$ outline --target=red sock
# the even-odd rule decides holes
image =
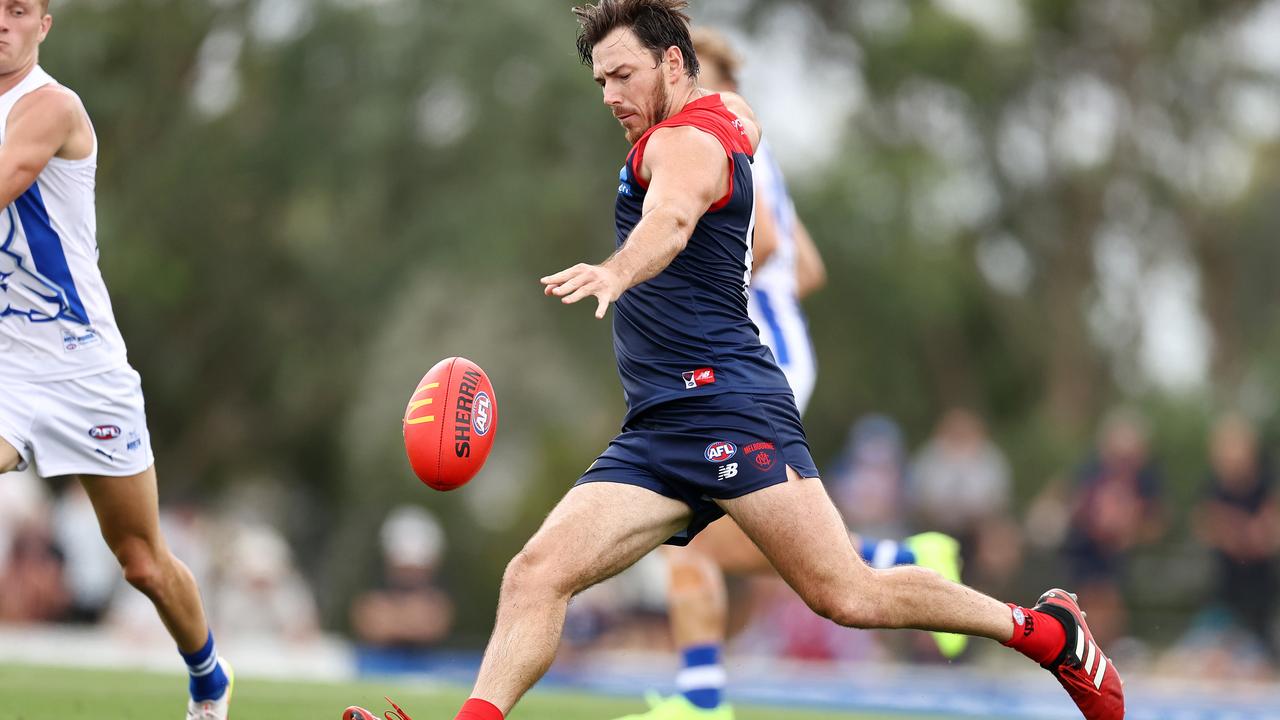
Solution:
[[[1066,645],[1065,628],[1057,619],[1045,613],[1015,605],[1010,602],[1009,606],[1013,614],[1014,630],[1013,637],[1003,644],[1020,652],[1040,664],[1045,664],[1055,659]]]
[[[504,716],[498,708],[487,701],[476,698],[471,698],[466,701],[454,720],[504,720]]]

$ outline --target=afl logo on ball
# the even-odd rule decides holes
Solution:
[[[707,461],[717,463],[726,461],[732,458],[737,452],[737,448],[733,443],[726,441],[717,441],[708,445],[704,452],[704,456]]]
[[[88,431],[89,437],[102,441],[118,438],[122,433],[121,429],[117,426],[111,425],[100,425],[92,428]]]
[[[473,406],[473,428],[477,436],[485,436],[488,432],[490,428],[491,414],[491,401],[489,396],[485,391],[480,391],[475,398]]]

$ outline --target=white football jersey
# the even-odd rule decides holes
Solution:
[[[95,179],[98,150],[96,136],[90,156],[76,160],[52,158],[32,186],[10,205],[0,210],[0,373],[2,377],[34,381],[51,381],[83,377],[125,366],[126,352],[99,267],[96,235]],[[37,65],[17,86],[0,96],[0,144],[3,140],[10,112],[22,97],[56,81]]]
[[[777,246],[764,263],[752,270],[749,295],[749,314],[759,331],[762,343],[771,349],[777,363],[787,377],[800,410],[803,414],[816,382],[816,361],[808,331],[807,323],[797,293],[795,232],[798,220],[793,202],[788,193],[783,176],[767,143],[762,141],[757,149],[752,167],[753,179],[757,193],[768,205],[777,229]]]

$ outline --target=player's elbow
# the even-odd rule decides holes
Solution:
[[[818,268],[804,270],[797,279],[797,293],[799,297],[803,298],[823,288],[827,283],[828,278],[824,268]]]
[[[701,215],[693,209],[674,203],[667,202],[654,207],[649,213],[656,221],[660,222],[663,229],[663,233],[676,253],[684,250]]]
[[[0,201],[7,205],[11,203],[32,187],[44,167],[31,163],[19,161],[19,162],[0,164],[0,178],[5,178],[0,187]]]

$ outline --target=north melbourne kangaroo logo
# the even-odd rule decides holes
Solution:
[[[72,307],[66,292],[51,281],[25,266],[23,257],[12,251],[15,240],[18,224],[15,209],[11,206],[5,209],[9,225],[0,249],[0,321],[11,315],[39,323],[65,320],[88,325],[88,319],[81,317]]]

